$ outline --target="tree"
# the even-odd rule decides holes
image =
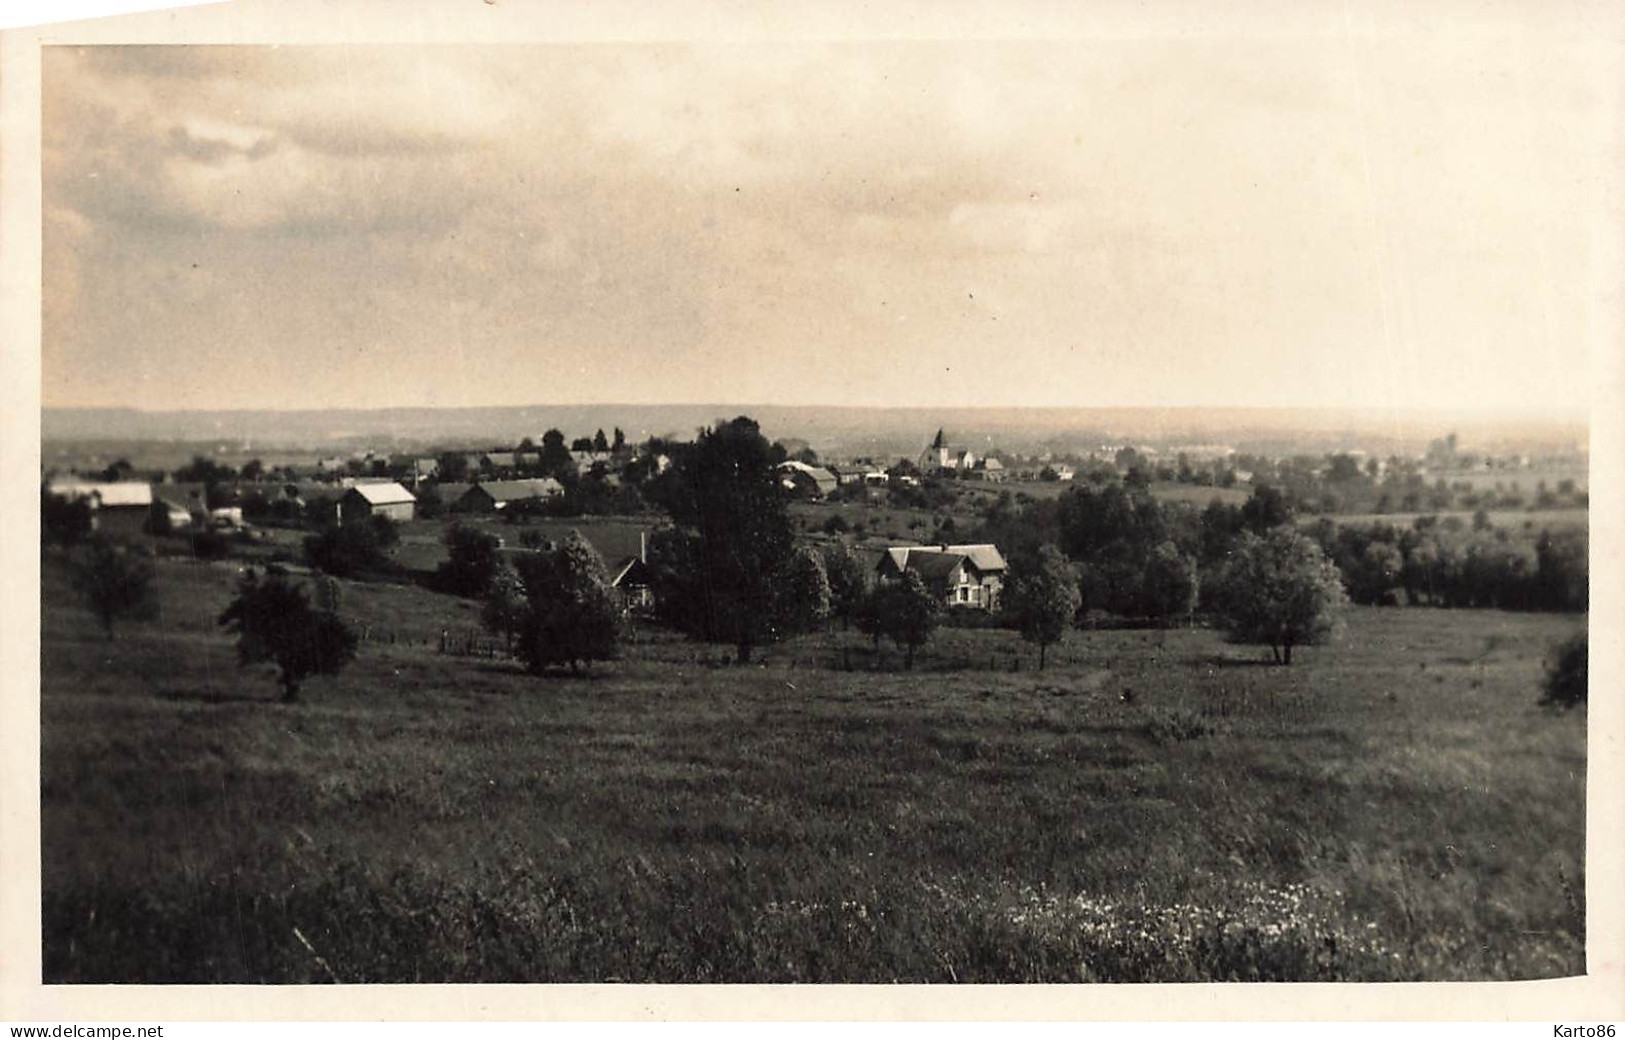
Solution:
[[[1070,627],[1082,603],[1078,571],[1053,544],[1043,544],[1036,554],[1018,557],[1012,561],[1009,580],[1004,595],[1005,608],[1016,621],[1024,640],[1038,644],[1040,650],[1040,671],[1045,665],[1048,646],[1059,641]]]
[[[872,594],[870,610],[876,632],[887,636],[905,650],[905,668],[912,670],[916,649],[928,642],[938,623],[943,607],[940,598],[927,588],[917,573],[908,570],[899,580],[882,582]]]
[[[1344,570],[1351,583],[1350,598],[1362,603],[1377,605],[1397,605],[1397,598],[1393,596],[1394,589],[1404,586],[1405,564],[1403,554],[1397,546],[1387,541],[1372,540],[1366,546],[1353,566]]]
[[[452,451],[441,453],[437,460],[436,475],[440,481],[453,483],[460,482],[464,479],[468,471],[468,459],[464,453]]]
[[[90,537],[94,529],[94,515],[89,502],[83,498],[70,499],[50,493],[48,487],[41,486],[41,525],[42,545],[57,545],[69,551]]]
[[[1196,561],[1182,552],[1172,540],[1160,542],[1151,551],[1145,564],[1143,601],[1148,615],[1160,619],[1187,617],[1196,609],[1199,593],[1199,581]]]
[[[254,458],[245,463],[241,470],[241,476],[245,481],[256,482],[260,480],[264,474],[265,469],[262,459]]]
[[[572,532],[555,551],[529,554],[517,560],[518,574],[526,605],[518,622],[516,652],[534,674],[554,665],[568,665],[572,673],[594,660],[609,660],[617,656],[622,619],[601,558],[577,530]]]
[[[489,584],[482,608],[482,622],[488,630],[504,635],[506,649],[512,653],[514,636],[522,625],[529,606],[523,583],[513,571],[505,567],[499,567]]]
[[[749,661],[754,648],[776,637],[775,609],[784,603],[775,593],[775,580],[794,545],[785,492],[772,465],[770,446],[753,420],[741,417],[712,429],[703,429],[696,442],[676,450],[670,470],[653,485],[652,493],[673,519],[673,528],[656,541],[651,554],[657,604],[671,621],[701,638],[734,643],[741,663]]]
[[[356,656],[357,637],[335,613],[312,608],[303,587],[291,583],[284,572],[272,568],[262,581],[251,568],[239,584],[238,594],[217,621],[238,636],[238,660],[242,666],[270,661],[279,668],[284,702],[297,702],[300,683],[309,676],[336,674]]]
[[[385,516],[376,515],[341,523],[330,523],[317,533],[304,538],[305,557],[312,566],[330,575],[348,577],[384,567],[388,562],[388,552],[399,543],[399,535],[394,521]]]
[[[782,601],[777,611],[786,630],[800,632],[813,631],[829,618],[832,610],[832,591],[822,554],[811,548],[803,546],[796,549],[789,558],[776,585]]]
[[[122,552],[103,538],[92,538],[84,556],[75,567],[73,581],[102,625],[109,641],[115,638],[114,623],[122,618],[149,619],[157,614],[157,603],[151,566],[145,561]]]
[[[566,445],[563,433],[556,429],[549,429],[543,435],[540,454],[539,468],[543,475],[562,479],[567,475],[573,475],[575,471],[574,462]]]
[[[832,615],[841,619],[843,627],[855,621],[868,591],[867,570],[850,547],[843,542],[827,546],[824,551],[823,562],[830,598],[830,608]]]
[[[443,539],[448,551],[448,559],[439,566],[436,576],[439,587],[452,594],[473,598],[485,596],[500,566],[498,538],[466,523],[459,522],[452,525],[446,532]]]
[[[593,442],[591,438],[587,437],[579,437],[570,442],[570,452],[589,452],[593,450]]]
[[[616,454],[620,454],[624,451],[626,444],[625,434],[621,428],[615,427],[613,431],[613,438],[611,446],[611,450]]]
[[[426,483],[417,493],[416,513],[422,519],[432,519],[439,516],[446,507],[437,483]]]
[[[174,481],[181,483],[199,483],[207,486],[223,483],[232,479],[237,473],[230,467],[217,463],[211,458],[201,455],[194,455],[190,464],[174,471]]]
[[[1558,645],[1549,663],[1540,704],[1566,708],[1572,708],[1588,701],[1588,635],[1584,630]]]
[[[1255,486],[1250,496],[1241,508],[1241,518],[1246,528],[1256,534],[1261,535],[1273,528],[1287,523],[1291,518],[1291,511],[1282,492],[1271,484],[1260,484]]]
[[[606,452],[610,450],[610,443],[603,430],[600,428],[596,432],[592,442],[592,450],[596,452]]]
[[[1290,665],[1294,646],[1315,643],[1328,635],[1347,600],[1340,573],[1312,539],[1289,526],[1281,526],[1262,536],[1247,531],[1241,536],[1221,577],[1217,607],[1234,641],[1268,644],[1277,663]]]

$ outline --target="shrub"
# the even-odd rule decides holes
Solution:
[[[1186,709],[1155,709],[1148,712],[1144,726],[1147,736],[1157,743],[1162,744],[1200,739],[1213,735],[1216,731],[1212,722],[1197,712]]]
[[[1549,663],[1540,703],[1553,707],[1571,708],[1587,702],[1588,634],[1583,631],[1558,644]]]
[[[196,558],[204,560],[215,560],[222,559],[229,555],[230,548],[228,539],[218,531],[211,528],[204,527],[193,531],[188,538],[188,544],[191,552]]]

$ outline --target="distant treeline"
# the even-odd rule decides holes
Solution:
[[[1024,500],[1004,493],[985,510],[981,525],[967,540],[995,542],[1013,559],[1035,554],[1042,543],[1054,543],[1080,568],[1084,610],[1137,619],[1170,619],[1184,614],[1183,571],[1191,571],[1198,588],[1198,609],[1212,609],[1216,590],[1206,579],[1221,571],[1245,531],[1262,534],[1279,525],[1299,523],[1289,497],[1272,485],[1261,485],[1239,506],[1216,501],[1205,507],[1159,500],[1142,486],[1118,481],[1078,485],[1052,499]],[[1407,527],[1386,523],[1340,525],[1323,518],[1304,529],[1341,571],[1350,599],[1357,603],[1568,611],[1585,611],[1588,600],[1587,532],[1580,529],[1517,531],[1492,527],[1482,513],[1471,527],[1456,518],[1422,517]]]

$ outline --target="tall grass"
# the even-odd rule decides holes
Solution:
[[[980,981],[1537,978],[1584,970],[1584,716],[1537,708],[1543,654],[1574,620],[1465,611],[1355,611],[1343,640],[1278,669],[1202,630],[1074,633],[1041,674],[1010,632],[943,629],[914,674],[855,634],[835,632],[777,648],[758,667],[725,666],[704,647],[645,629],[621,660],[582,679],[529,677],[509,662],[439,655],[432,636],[472,621],[459,601],[410,587],[353,586],[341,600],[353,620],[403,637],[370,645],[342,677],[311,683],[305,706],[280,706],[270,677],[239,669],[213,620],[232,592],[230,567],[159,560],[164,616],[107,644],[54,567],[45,573],[42,715],[45,969],[48,982],[687,981]],[[1020,669],[959,667],[1003,655]]]

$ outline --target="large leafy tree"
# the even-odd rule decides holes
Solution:
[[[1317,643],[1330,633],[1347,600],[1341,575],[1314,540],[1288,525],[1274,528],[1262,536],[1247,531],[1240,538],[1219,582],[1218,608],[1233,640],[1268,645],[1276,662],[1290,665],[1294,646]]]
[[[1040,652],[1040,671],[1045,666],[1047,647],[1061,640],[1071,626],[1082,601],[1078,571],[1054,545],[1040,546],[1036,554],[1018,558],[1012,562],[1010,577],[1005,593],[1005,606],[1017,623],[1023,638],[1038,645]]]
[[[1146,562],[1143,579],[1143,600],[1147,614],[1151,617],[1164,620],[1189,616],[1196,608],[1199,591],[1199,585],[1196,561],[1182,552],[1174,542],[1170,540],[1160,543],[1151,550]]]
[[[562,480],[566,475],[573,476],[575,472],[574,463],[562,432],[555,428],[546,431],[543,436],[541,446],[539,468],[542,473]]]
[[[823,563],[829,589],[831,614],[841,619],[843,627],[857,620],[868,592],[868,571],[849,546],[842,541],[826,547],[823,554]]]
[[[157,600],[153,585],[153,570],[147,562],[120,550],[101,537],[91,539],[82,558],[75,565],[73,581],[102,625],[108,640],[114,639],[114,623],[121,619],[149,619],[157,614]]]
[[[531,671],[539,673],[554,665],[567,665],[573,673],[592,661],[613,659],[618,651],[622,620],[601,557],[579,533],[573,530],[557,549],[522,555],[516,563],[525,605],[518,620],[516,651]]]
[[[237,596],[219,618],[219,623],[238,635],[238,658],[241,665],[269,662],[279,667],[284,702],[296,702],[301,681],[310,676],[336,674],[356,656],[357,637],[334,612],[313,609],[304,588],[291,582],[283,571],[272,569],[262,579],[251,569],[240,582]]]
[[[753,420],[741,417],[712,429],[702,430],[696,442],[675,451],[671,469],[654,484],[653,493],[673,519],[673,529],[656,542],[654,555],[657,602],[670,620],[701,638],[735,644],[740,662],[749,661],[754,648],[774,639],[778,631],[777,608],[784,602],[776,593],[777,578],[794,545],[785,494],[771,462],[771,447]]]
[[[777,613],[787,629],[800,632],[811,631],[819,627],[829,618],[832,608],[831,584],[825,568],[823,555],[810,547],[800,547],[795,550],[783,568],[778,586],[781,602]]]

